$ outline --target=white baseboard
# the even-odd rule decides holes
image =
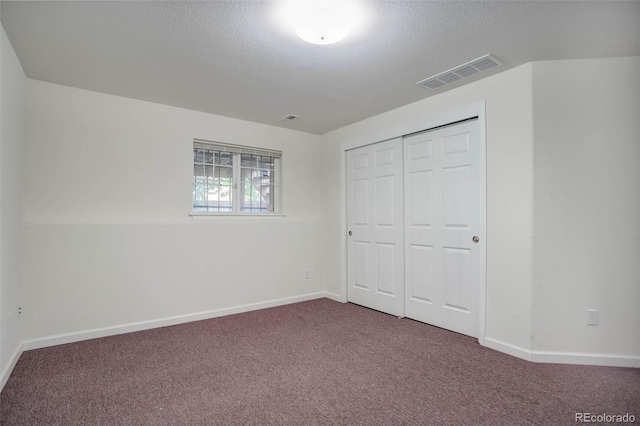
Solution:
[[[484,346],[497,351],[528,361],[532,361],[531,351],[521,348],[517,346],[502,342],[485,336],[484,342]]]
[[[548,351],[533,351],[532,356],[532,361],[542,363],[578,364],[585,365],[624,367],[629,367],[640,368],[640,357],[636,356],[601,354],[579,353],[553,352]]]
[[[347,301],[346,297],[344,298],[340,295],[335,293],[329,292],[325,292],[325,297],[332,300],[342,303],[346,303]]]
[[[529,361],[540,363],[572,364],[585,365],[640,368],[640,357],[636,356],[620,355],[583,353],[575,352],[565,352],[543,351],[528,350],[489,338],[485,338],[485,346],[489,348]]]
[[[23,351],[23,343],[21,342],[16,348],[10,359],[9,363],[5,367],[0,374],[0,393],[7,382]]]
[[[327,297],[333,299],[332,294],[324,292],[317,292],[304,295],[255,303],[228,308],[224,308],[196,313],[120,325],[64,334],[24,341],[22,344],[24,350],[30,350],[87,340],[121,334],[180,324],[257,310],[317,299]]]

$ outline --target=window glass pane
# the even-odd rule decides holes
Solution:
[[[194,149],[194,174],[193,207],[194,211],[203,211],[228,212],[232,211],[233,161],[233,154],[222,151],[204,149]]]
[[[233,154],[232,156],[232,154],[228,152],[216,151],[215,154],[215,164],[224,165],[232,165]]]
[[[272,186],[262,184],[262,170],[251,169],[247,168],[241,168],[241,187],[240,191],[241,199],[240,211],[245,212],[273,212],[272,195]]]
[[[241,166],[244,167],[257,167],[257,157],[253,155],[249,154],[242,154],[241,157]]]
[[[216,176],[220,178],[225,179],[229,181],[228,184],[230,184],[230,179],[232,178],[232,168],[219,166],[220,167],[216,167]]]
[[[203,163],[204,161],[204,151],[201,149],[195,149],[194,147],[194,163]]]
[[[225,177],[220,177],[221,172],[228,175],[228,168],[220,167],[215,167],[215,176],[212,176],[209,180],[210,182],[207,195],[208,197],[208,202],[207,204],[211,211],[232,211],[232,180],[231,176]]]
[[[219,203],[219,187],[217,186],[211,186],[208,188],[207,197],[207,206],[210,207],[218,207]]]
[[[258,158],[258,163],[257,167],[259,168],[273,171],[274,167],[274,159],[275,158],[271,157],[262,156]]]
[[[202,207],[205,203],[205,190],[206,186],[201,179],[196,179],[194,182],[193,194],[193,198],[194,208],[198,207]]]

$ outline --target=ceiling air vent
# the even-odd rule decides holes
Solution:
[[[289,122],[294,120],[300,117],[300,116],[292,114],[287,114],[289,115],[286,115],[277,120],[279,122]]]
[[[436,90],[446,85],[488,70],[502,64],[496,59],[496,58],[489,54],[486,55],[441,73],[415,83],[431,90]]]

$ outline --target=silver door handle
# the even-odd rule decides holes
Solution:
[[[348,235],[351,236],[352,235],[352,231],[348,231]]]
[[[472,240],[474,243],[478,243],[479,241],[479,237],[477,236],[473,236]]]

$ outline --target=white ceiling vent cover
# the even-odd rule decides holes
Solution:
[[[501,63],[494,57],[490,53],[481,57],[441,73],[415,83],[431,90],[439,89],[444,86],[485,71],[501,65]]]
[[[286,115],[277,120],[279,122],[289,122],[301,117],[299,115],[289,114],[287,115]]]

